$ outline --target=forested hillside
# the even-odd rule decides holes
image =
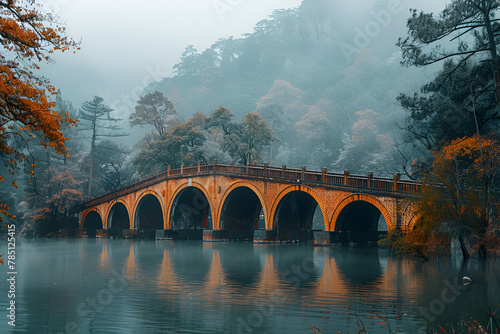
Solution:
[[[273,130],[273,144],[268,154],[263,156],[263,161],[276,165],[284,164],[296,167],[304,165],[312,169],[326,168],[337,170],[349,169],[355,173],[391,174],[398,171],[398,153],[396,147],[397,123],[404,116],[396,97],[403,91],[413,91],[423,79],[412,70],[400,67],[400,51],[395,45],[398,36],[405,34],[406,9],[392,7],[382,0],[361,26],[347,29],[340,23],[343,19],[338,12],[335,0],[305,0],[299,8],[277,10],[256,25],[253,32],[238,38],[219,39],[207,50],[198,50],[189,44],[178,63],[174,67],[175,75],[148,86],[147,92],[160,91],[173,103],[178,114],[186,118],[197,112],[207,115],[222,106],[227,107],[239,121],[249,112],[257,112]]]

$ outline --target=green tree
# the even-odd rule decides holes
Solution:
[[[244,165],[253,161],[261,161],[261,154],[264,149],[268,148],[271,143],[272,137],[272,132],[267,125],[266,121],[261,120],[258,114],[248,113],[245,117],[245,121],[239,124],[235,124],[233,127],[234,131],[224,136],[223,148],[238,162]]]
[[[111,117],[111,112],[114,110],[104,103],[104,99],[96,95],[92,100],[83,103],[79,114],[82,126],[82,129],[90,132],[91,145],[90,146],[88,190],[87,194],[89,197],[92,193],[93,174],[94,162],[94,157],[97,141],[104,137],[118,137],[127,136],[128,134],[121,132],[122,129],[115,124],[121,120]]]
[[[203,65],[200,61],[200,55],[197,49],[192,45],[188,45],[183,53],[181,57],[181,62],[173,66],[177,76],[187,78],[192,78],[198,76],[200,73]]]
[[[125,146],[117,143],[109,139],[102,139],[97,142],[94,148],[93,167],[93,193],[102,193],[116,190],[121,187],[122,187],[130,181],[133,173],[129,159],[130,150]],[[90,153],[87,153],[81,160],[81,166],[82,172],[89,170],[90,158]]]
[[[496,92],[496,104],[500,108],[500,59],[497,49],[499,41],[500,26],[497,21],[496,14],[499,9],[499,3],[495,0],[482,0],[478,1],[466,0],[452,0],[436,18],[432,13],[417,12],[413,10],[412,17],[408,19],[408,37],[399,39],[397,46],[401,47],[403,58],[403,64],[409,66],[427,66],[434,63],[449,60],[454,60],[447,63],[450,68],[447,75],[453,74],[454,70],[464,65],[470,59],[486,61],[490,64],[491,72],[490,80]],[[496,110],[500,117],[500,109]],[[447,39],[450,43],[444,43]]]
[[[500,120],[498,116],[494,90],[491,89],[490,73],[488,64],[464,65],[457,68],[453,62],[447,62],[444,67],[432,81],[422,87],[420,93],[416,93],[412,96],[401,94],[398,99],[404,109],[409,112],[404,127],[407,133],[406,142],[416,142],[429,151],[442,144],[459,137],[470,136],[479,130],[485,133],[489,133],[497,127]]]
[[[264,119],[270,120],[272,135],[270,146],[269,157],[269,164],[273,164],[273,151],[276,152],[276,148],[278,148],[280,144],[283,145],[283,139],[286,135],[285,121],[283,120],[284,116],[284,111],[282,105],[276,104],[270,104],[258,110]]]
[[[235,130],[236,126],[234,122],[234,116],[228,108],[221,107],[214,111],[211,116],[207,118],[205,124],[205,128],[211,136],[213,140],[221,144],[224,137],[232,134]]]
[[[156,91],[140,97],[135,108],[135,112],[130,115],[130,126],[132,127],[136,125],[152,125],[160,137],[161,137],[175,118],[176,112],[173,103],[160,92]]]
[[[167,169],[167,167],[178,168],[182,165],[190,166],[195,165],[199,162],[204,162],[202,149],[205,139],[204,135],[200,131],[196,129],[193,122],[189,121],[175,126],[170,131],[166,132],[157,140],[151,140],[143,142],[141,152],[134,158],[134,164],[137,168],[138,172],[143,175],[150,175]]]
[[[388,174],[393,175],[396,171],[393,166],[390,172],[382,172],[383,162],[378,158],[392,148],[394,144],[390,136],[380,131],[380,123],[383,117],[378,113],[372,110],[361,110],[356,113],[356,121],[353,125],[351,135],[345,135],[344,141],[344,147],[340,150],[340,154],[334,166],[339,170],[343,170],[347,169],[355,173],[366,174],[370,172],[380,172],[380,174]]]

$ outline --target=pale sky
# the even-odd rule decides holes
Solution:
[[[124,0],[40,0],[39,2],[54,10],[66,25],[69,35],[76,40],[82,40],[81,50],[74,54],[65,53],[56,56],[57,64],[44,66],[44,71],[54,84],[62,89],[64,97],[73,100],[77,108],[83,101],[91,99],[95,95],[101,95],[109,102],[125,95],[138,95],[135,93],[152,81],[172,74],[173,65],[178,63],[181,55],[187,45],[192,44],[201,52],[220,38],[232,36],[238,37],[244,33],[251,32],[257,22],[267,17],[275,8],[287,8],[299,6],[302,0],[142,0],[138,1]]]
[[[148,84],[172,74],[172,66],[177,63],[186,46],[192,44],[201,52],[220,38],[232,36],[238,37],[242,34],[252,32],[256,23],[270,15],[274,9],[298,7],[303,0],[110,0],[38,0],[47,8],[55,12],[66,25],[68,33],[73,39],[82,41],[81,50],[74,54],[67,53],[55,55],[56,64],[43,66],[44,74],[58,87],[62,89],[64,98],[71,100],[78,109],[84,100],[90,100],[95,95],[100,95],[112,106],[120,104],[120,101],[137,97]],[[346,24],[355,24],[369,17],[369,12],[378,0],[359,0],[349,1],[339,0],[338,15],[346,19]],[[420,9],[426,9],[424,4],[437,3],[438,8],[444,7],[445,0],[423,0],[419,1],[399,0],[386,0],[398,2],[405,7],[405,12],[400,15],[408,16],[406,7],[414,6]]]

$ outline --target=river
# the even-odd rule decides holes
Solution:
[[[473,318],[486,323],[488,318],[482,309],[495,308],[500,304],[500,259],[470,260],[464,264],[461,259],[448,257],[427,262],[391,254],[385,249],[374,247],[316,247],[298,244],[269,245],[246,243],[210,243],[199,241],[170,241],[87,239],[64,240],[25,240],[17,243],[15,294],[15,327],[8,325],[9,283],[5,278],[0,281],[0,315],[0,333],[271,333],[314,333],[312,326],[316,326],[325,333],[357,333],[362,325],[371,333],[388,333],[387,325],[392,330],[405,333],[419,333],[429,326],[438,329],[437,325],[456,324],[461,320]],[[471,277],[472,283],[466,286],[462,284],[463,276]],[[8,278],[6,266],[0,266],[3,275]]]

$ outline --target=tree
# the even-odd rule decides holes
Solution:
[[[286,129],[282,120],[284,111],[282,106],[278,104],[270,104],[258,110],[262,113],[263,118],[270,120],[271,125],[272,137],[270,146],[269,159],[269,164],[273,164],[273,150],[275,143],[284,144],[282,139],[286,134]]]
[[[272,136],[272,132],[267,125],[266,121],[261,120],[258,114],[248,113],[245,117],[245,121],[233,127],[235,131],[224,136],[224,141],[223,148],[237,161],[244,165],[253,161],[260,161],[262,151],[271,144]]]
[[[266,95],[262,96],[257,104],[256,110],[258,110],[274,104],[282,107],[285,114],[288,114],[292,116],[296,116],[301,113],[305,106],[303,102],[305,95],[303,91],[293,86],[288,82],[281,80],[276,80]]]
[[[405,122],[404,128],[407,133],[406,142],[417,142],[425,149],[429,151],[442,144],[459,137],[470,136],[479,130],[485,133],[493,131],[500,120],[498,116],[495,95],[488,80],[489,73],[488,64],[465,65],[455,68],[454,62],[446,62],[444,67],[431,82],[422,87],[420,94],[415,93],[412,97],[402,94],[397,98],[403,107],[409,114]],[[453,76],[448,74],[453,71]]]
[[[173,67],[175,71],[177,76],[189,78],[195,77],[199,75],[202,69],[202,65],[200,61],[200,55],[197,49],[192,45],[186,46],[186,48],[181,57],[181,62]]]
[[[37,199],[32,198],[32,200],[42,200],[43,204],[33,206],[34,208],[24,215],[25,221],[30,222],[22,229],[25,234],[29,229],[33,232],[39,232],[44,234],[57,231],[62,227],[68,227],[71,220],[69,216],[69,212],[70,208],[83,199],[81,191],[79,189],[81,182],[76,181],[68,171],[60,172],[56,170],[51,170],[52,178],[42,186],[41,192],[44,196],[37,196]],[[75,220],[76,225],[79,224]]]
[[[429,239],[439,235],[444,236],[446,241],[457,237],[460,243],[464,258],[469,258],[468,244],[475,249],[480,257],[486,257],[492,242],[498,242],[498,238],[493,232],[498,229],[499,224],[498,209],[499,204],[498,188],[500,184],[498,173],[500,169],[500,146],[497,140],[492,137],[481,138],[474,134],[473,136],[456,139],[443,146],[442,150],[433,151],[434,159],[432,172],[428,176],[429,186],[424,189],[422,201],[420,203],[419,218],[410,237],[432,245]]]
[[[190,166],[195,165],[199,162],[204,162],[203,155],[201,149],[203,146],[205,139],[204,135],[194,127],[192,122],[188,122],[174,126],[171,130],[163,134],[161,138],[143,143],[142,151],[135,157],[134,164],[137,168],[139,173],[144,175],[153,174],[163,170],[166,170],[169,166],[173,168],[178,168],[182,165]]]
[[[160,92],[156,91],[140,97],[135,108],[135,112],[130,115],[130,126],[132,127],[136,125],[144,125],[148,124],[154,126],[155,129],[160,137],[161,137],[175,117],[176,113],[173,103]]]
[[[201,163],[207,164],[215,160],[223,162],[239,162],[243,164],[256,160],[261,160],[261,152],[271,144],[272,133],[265,122],[256,114],[247,113],[244,123],[236,123],[231,111],[221,106],[209,118],[200,113],[196,113],[187,122],[176,125],[170,131],[166,132],[159,138],[149,135],[145,137],[141,144],[142,151],[134,158],[134,163],[140,174],[146,175],[156,173],[169,167],[178,169],[181,165],[192,166]]]
[[[452,0],[440,14],[439,18],[435,18],[432,13],[418,12],[414,9],[411,17],[407,23],[409,36],[398,40],[397,46],[401,47],[403,58],[403,64],[409,66],[427,66],[434,63],[449,60],[455,60],[447,63],[452,65],[448,72],[449,76],[473,57],[489,62],[492,70],[491,78],[496,92],[497,108],[500,108],[500,58],[497,51],[498,37],[500,26],[495,16],[500,4],[495,0]],[[449,38],[451,43],[442,43]],[[499,117],[500,109],[496,109]]]
[[[50,182],[53,176],[54,171],[61,173],[67,170],[73,175],[78,174],[79,168],[75,168],[81,156],[81,144],[78,137],[77,128],[73,127],[61,128],[61,132],[65,138],[70,138],[73,140],[68,140],[65,145],[67,150],[67,154],[61,156],[54,153],[52,149],[48,147],[46,140],[41,133],[35,131],[34,135],[39,143],[30,146],[30,154],[27,158],[27,163],[32,166],[32,173],[29,173],[26,178],[24,193],[28,198],[33,197],[41,197],[41,200],[29,200],[28,202],[31,208],[36,207],[37,208],[45,202],[46,194],[43,194],[44,185]],[[52,109],[57,112],[66,111],[70,117],[76,119],[77,112],[69,101],[64,100],[59,90],[56,99],[56,106]]]
[[[84,102],[80,110],[80,119],[84,130],[90,131],[91,135],[90,136],[91,142],[89,164],[89,174],[88,191],[87,195],[90,196],[91,194],[93,178],[94,156],[97,140],[102,137],[119,137],[129,135],[120,132],[120,128],[112,124],[119,121],[119,119],[112,118],[110,114],[113,110],[104,103],[104,99],[96,95],[92,100]]]
[[[235,130],[234,116],[230,110],[224,107],[220,107],[220,108],[214,111],[211,116],[207,118],[205,124],[205,128],[211,136],[213,140],[220,143],[224,136],[230,135]]]
[[[65,143],[66,139],[61,132],[61,125],[69,126],[76,123],[64,112],[57,112],[50,110],[55,104],[51,102],[48,94],[55,94],[55,88],[43,77],[36,75],[35,71],[39,69],[39,63],[52,61],[50,54],[56,51],[63,51],[78,48],[78,44],[69,38],[65,36],[65,28],[58,24],[55,16],[43,14],[38,4],[31,0],[25,1],[9,0],[0,2],[0,44],[3,48],[0,52],[0,155],[10,174],[14,175],[19,172],[26,157],[25,148],[29,145],[29,140],[36,131],[40,132],[46,140],[44,145],[53,149],[59,154],[67,154]],[[0,202],[0,214],[7,214],[7,208]],[[4,182],[4,176],[0,175],[0,182]],[[15,178],[11,183],[17,187]]]
[[[411,177],[419,177],[431,169],[434,157],[431,152],[442,147],[445,143],[455,139],[480,134],[490,133],[496,129],[500,120],[499,106],[499,59],[497,50],[499,26],[495,15],[499,8],[498,2],[491,0],[472,1],[468,0],[452,0],[437,18],[430,14],[413,10],[412,16],[408,21],[409,35],[406,39],[400,38],[397,44],[403,52],[403,66],[426,66],[439,62],[443,63],[442,69],[432,81],[422,87],[419,93],[409,96],[402,94],[397,99],[409,114],[403,127],[406,132],[400,152],[411,152],[415,155],[402,157],[408,161],[414,161],[413,170],[408,173]]]
[[[124,185],[131,180],[133,174],[128,157],[130,153],[128,148],[109,139],[103,139],[96,143],[94,150],[93,163],[93,193],[102,193],[116,190]],[[89,170],[90,158],[90,152],[83,157],[81,164],[81,169],[86,171]]]
[[[356,112],[356,121],[353,125],[351,135],[345,134],[343,141],[344,147],[340,150],[340,154],[334,165],[338,170],[343,170],[347,169],[355,173],[366,173],[378,171],[382,174],[393,174],[397,170],[385,171],[381,171],[384,164],[388,160],[387,153],[393,146],[394,144],[389,135],[380,132],[382,117],[383,116],[373,110],[361,110]]]

